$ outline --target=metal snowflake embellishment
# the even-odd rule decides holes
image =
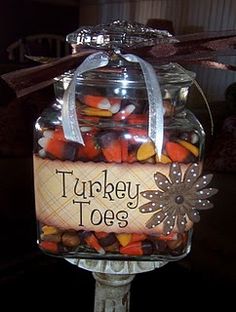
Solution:
[[[159,225],[163,222],[163,234],[168,235],[174,228],[181,233],[185,231],[186,225],[189,220],[194,223],[199,222],[200,218],[198,210],[204,210],[212,208],[213,204],[207,199],[218,192],[218,190],[214,188],[204,188],[211,182],[213,175],[211,174],[200,176],[200,166],[196,163],[191,164],[187,169],[182,177],[182,172],[179,163],[171,163],[169,174],[169,179],[160,172],[156,172],[154,175],[155,182],[159,190],[148,190],[141,192],[142,196],[151,201],[139,207],[140,212],[145,213],[153,213],[153,214],[146,224],[147,229],[153,228]]]

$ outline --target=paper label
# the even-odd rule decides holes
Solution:
[[[156,185],[153,177],[156,171],[158,171],[168,176],[169,172],[169,164],[157,164],[159,165],[137,163],[133,164],[110,164],[101,162],[97,163],[91,162],[75,162],[44,159],[34,156],[34,169],[36,212],[38,220],[44,224],[51,225],[64,229],[86,230],[112,232],[139,233],[148,233],[161,232],[161,227],[156,227],[152,229],[148,229],[145,224],[150,217],[149,213],[144,214],[139,211],[139,207],[148,201],[141,196],[140,192],[150,189],[156,189]]]

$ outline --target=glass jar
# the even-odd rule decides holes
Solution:
[[[154,67],[160,86],[164,117],[163,138],[159,138],[163,143],[159,154],[155,142],[150,137],[150,100],[144,75],[139,63],[127,61],[118,49],[109,48],[109,60],[106,66],[87,71],[77,77],[75,91],[76,116],[84,144],[72,141],[65,137],[62,124],[63,93],[72,80],[73,70],[55,79],[55,90],[57,101],[38,118],[35,127],[34,164],[36,210],[38,222],[38,239],[40,248],[46,253],[64,257],[125,260],[178,260],[185,256],[190,250],[193,223],[199,221],[198,209],[207,208],[211,205],[203,188],[210,182],[207,176],[201,177],[204,143],[204,132],[202,126],[192,113],[185,106],[189,88],[194,78],[194,74],[183,69],[177,64],[168,64]],[[72,38],[84,38],[79,30]],[[90,35],[90,42],[94,43],[94,36]],[[161,35],[166,39],[166,32]],[[154,42],[149,38],[147,42]]]

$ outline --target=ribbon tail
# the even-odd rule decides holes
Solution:
[[[181,60],[181,63],[194,64],[195,64],[208,68],[224,70],[236,71],[236,66],[231,64],[226,64],[212,60],[189,60],[185,62],[184,60]]]
[[[160,159],[161,156],[163,143],[164,123],[164,119],[163,117],[164,113],[162,101],[162,97],[160,87],[156,73],[152,65],[140,58],[135,55],[131,54],[121,55],[127,60],[133,62],[139,63],[141,67],[146,85],[149,104],[149,123],[148,134],[152,141],[154,142],[157,154]]]
[[[77,117],[75,101],[76,85],[77,76],[85,72],[98,68],[106,66],[108,64],[109,58],[107,54],[103,52],[99,52],[88,56],[84,61],[75,71],[73,77],[64,93],[63,99],[62,118],[62,123],[65,139],[76,142],[84,145],[84,143],[79,126],[78,118]]]

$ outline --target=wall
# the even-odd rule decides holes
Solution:
[[[178,34],[182,33],[191,32],[194,30],[215,30],[235,28],[236,24],[235,18],[236,8],[236,2],[233,0],[197,0],[199,1],[191,0],[141,0],[137,1],[131,0],[118,1],[106,0],[92,1],[91,3],[97,3],[100,14],[100,18],[101,22],[105,23],[117,18],[129,18],[130,21],[136,21],[145,24],[149,18],[164,18],[172,20],[176,31]]]

